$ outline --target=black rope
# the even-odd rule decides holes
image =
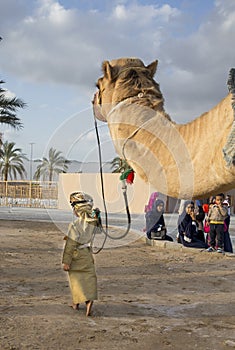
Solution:
[[[103,172],[102,167],[102,161],[101,148],[99,135],[98,130],[97,122],[95,117],[94,116],[94,121],[96,133],[98,147],[99,161],[99,167],[101,183],[101,189],[103,202],[105,217],[105,230],[101,222],[100,228],[105,235],[105,238],[103,243],[101,247],[96,253],[100,252],[103,248],[107,238],[108,237],[111,239],[121,239],[125,237],[128,233],[130,229],[131,225],[131,219],[128,202],[126,190],[126,184],[123,183],[122,189],[125,203],[128,222],[126,231],[121,235],[115,237],[109,234],[108,227],[108,217],[106,204],[104,190]]]
[[[102,164],[101,148],[100,144],[100,140],[98,130],[97,122],[95,118],[94,119],[95,126],[97,141],[98,145],[99,163],[99,167],[101,182],[101,187],[103,202],[105,214],[105,222],[106,230],[104,230],[102,224],[101,219],[97,229],[100,228],[101,230],[105,235],[104,241],[103,242],[100,248],[96,251],[94,251],[93,246],[95,235],[93,237],[92,244],[91,243],[92,248],[92,252],[93,254],[97,254],[103,249],[108,236],[107,234],[108,228],[108,218],[106,205],[104,191],[103,177]]]

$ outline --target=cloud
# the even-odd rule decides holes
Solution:
[[[8,126],[1,126],[1,132],[3,136],[2,138],[3,142],[9,141],[10,142],[15,142],[17,145],[17,141],[21,139],[20,138],[21,136],[19,131],[15,130]]]
[[[39,82],[46,82],[66,84],[83,84],[86,86],[91,84],[91,80],[87,76],[87,67],[90,66],[89,71],[91,76],[95,76],[94,72],[98,65],[94,66],[93,61],[97,54],[97,48],[93,41],[92,35],[88,36],[86,30],[88,23],[85,23],[84,15],[75,10],[67,10],[61,6],[57,1],[39,1],[40,7],[36,8],[31,15],[19,19],[8,33],[7,39],[2,47],[2,64],[3,68],[30,81]],[[12,61],[9,57],[15,57]]]
[[[141,5],[134,3],[133,4],[127,5],[121,4],[114,7],[111,17],[111,19],[123,22],[125,21],[129,23],[135,23],[139,26],[148,25],[154,20],[161,22],[159,23],[169,22],[173,17],[177,17],[180,13],[179,9],[171,7],[167,3],[161,6],[147,5]]]
[[[16,97],[15,93],[14,93],[9,90],[4,88],[5,92],[4,90],[4,96],[8,99],[14,99],[12,98]]]
[[[2,49],[2,57],[1,61],[3,68],[31,81],[57,83],[75,85],[82,84],[84,89],[94,87],[94,78],[100,70],[102,60],[125,52],[129,55],[143,52],[143,42],[146,30],[150,31],[155,21],[159,23],[152,34],[157,45],[160,39],[158,32],[161,24],[170,20],[170,18],[176,17],[179,11],[165,4],[161,7],[137,5],[136,3],[128,5],[117,5],[110,14],[105,12],[91,11],[86,12],[76,9],[66,9],[56,1],[41,0],[37,2],[39,6],[33,9],[31,14],[24,17],[20,16],[8,33],[8,37]],[[123,15],[127,19],[123,26]],[[138,37],[142,38],[138,44]],[[148,39],[145,44],[149,45]],[[13,61],[8,59],[14,57]],[[144,52],[148,51],[147,46]]]
[[[1,5],[1,14],[0,33],[3,38],[0,44],[1,51],[0,62],[2,72],[23,82],[29,81],[31,86],[35,85],[47,88],[55,85],[57,93],[62,90],[64,94],[60,93],[58,103],[54,103],[53,116],[58,105],[66,110],[72,101],[89,105],[95,89],[95,82],[101,74],[101,64],[103,60],[129,56],[142,58],[146,65],[158,58],[159,63],[156,79],[160,84],[166,103],[166,110],[176,122],[188,121],[209,109],[223,98],[227,92],[226,82],[229,69],[235,65],[233,38],[235,33],[235,0],[216,0],[212,7],[212,0],[207,2],[207,13],[201,16],[203,22],[191,25],[189,18],[195,14],[187,12],[187,8],[171,6],[171,1],[161,1],[162,5],[156,5],[156,1],[149,1],[144,6],[143,1],[115,1],[99,2],[72,2],[80,5],[76,8],[69,8],[68,2],[51,0],[26,1],[9,0]],[[47,104],[48,108],[39,118],[42,124],[44,119],[49,124],[50,119],[49,110],[49,101],[40,101],[41,105]],[[92,142],[92,137],[87,134],[87,139],[83,136],[84,151]],[[56,145],[59,150],[63,133],[56,133]],[[79,124],[78,133],[84,134],[83,123]],[[63,140],[65,149],[69,148],[67,140]],[[36,137],[31,133],[29,143]],[[34,110],[31,115],[36,118]]]
[[[221,100],[227,93],[227,88],[226,84],[228,75],[230,68],[235,66],[233,39],[235,32],[235,2],[228,0],[227,2],[217,1],[214,10],[204,23],[201,24],[198,31],[185,38],[171,38],[162,44],[162,49],[161,60],[163,68],[163,72],[161,72],[161,79],[166,74],[169,76],[164,80],[165,98],[171,100],[169,109],[171,114],[183,121],[197,116],[209,109]],[[188,117],[178,118],[181,112],[188,113]]]

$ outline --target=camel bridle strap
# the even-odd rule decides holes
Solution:
[[[107,119],[114,111],[118,109],[127,102],[129,101],[130,102],[132,101],[133,103],[141,99],[151,97],[155,95],[153,94],[144,92],[140,92],[136,95],[127,97],[120,101],[109,111],[107,115]]]

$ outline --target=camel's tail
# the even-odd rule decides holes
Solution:
[[[232,126],[232,128],[224,148],[223,149],[224,157],[228,166],[235,166],[235,68],[231,68],[230,70],[228,79],[227,84],[229,92],[232,94],[232,105],[234,116],[234,120]]]

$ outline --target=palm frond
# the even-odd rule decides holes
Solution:
[[[15,143],[6,141],[2,146],[0,150],[0,172],[4,180],[7,181],[9,175],[12,180],[13,177],[16,178],[18,174],[22,179],[26,173],[23,162],[24,160],[28,160],[27,158],[20,148],[15,148]]]
[[[46,179],[50,180],[51,182],[54,177],[56,173],[57,176],[59,173],[66,172],[68,168],[68,166],[71,162],[63,157],[61,152],[53,148],[50,148],[48,154],[48,158],[44,157],[40,160],[40,158],[34,161],[39,163],[39,164],[34,175],[34,178],[38,180],[41,178],[45,180]]]
[[[0,88],[0,124],[5,124],[10,126],[15,129],[20,129],[24,126],[23,125],[20,120],[16,115],[16,113],[17,109],[26,107],[26,103],[23,100],[16,97],[7,97],[6,92],[7,94],[7,90],[6,90],[1,87]],[[0,80],[0,84],[4,84],[4,81]]]

